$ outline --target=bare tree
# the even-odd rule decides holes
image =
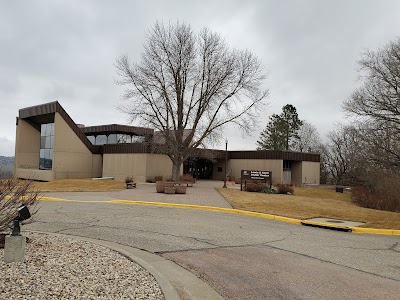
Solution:
[[[400,37],[398,39],[390,43],[383,48],[375,52],[371,51],[365,52],[362,58],[359,62],[361,72],[362,86],[357,89],[351,96],[349,100],[344,103],[344,109],[349,112],[356,115],[378,123],[381,127],[389,128],[400,133]]]
[[[292,146],[293,151],[308,152],[321,153],[321,141],[320,136],[315,126],[310,123],[303,121],[302,125],[297,132],[297,137]]]
[[[364,157],[365,161],[374,166],[379,166],[384,169],[390,169],[399,172],[400,170],[400,132],[395,128],[383,125],[383,126],[378,122],[368,121],[370,122],[359,122],[357,128],[360,134],[363,138],[363,147],[369,153]]]
[[[166,25],[157,22],[149,31],[140,62],[132,65],[126,55],[120,57],[117,61],[116,65],[120,79],[119,84],[126,86],[124,98],[131,101],[121,109],[129,115],[132,121],[138,119],[144,124],[160,131],[165,139],[165,150],[173,164],[172,178],[178,181],[181,164],[203,143],[221,137],[221,131],[227,123],[233,123],[245,132],[249,132],[255,125],[260,108],[268,94],[268,90],[262,88],[265,77],[262,66],[258,58],[249,51],[230,49],[219,35],[204,28],[198,35],[194,33],[189,25],[179,23]],[[185,130],[190,129],[189,134],[184,134]]]
[[[349,185],[358,183],[360,177],[365,169],[365,156],[364,152],[366,147],[362,147],[363,139],[358,130],[353,126],[346,125],[348,126],[339,125],[337,129],[327,134],[328,142],[324,149],[323,155],[326,166],[334,180],[336,184],[345,184]]]

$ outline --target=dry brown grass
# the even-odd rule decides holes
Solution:
[[[244,210],[271,214],[301,219],[305,219],[321,217],[361,222],[366,224],[362,227],[367,227],[391,229],[400,229],[400,213],[390,212],[364,208],[358,206],[350,201],[350,192],[337,193],[333,190],[310,187],[295,187],[295,195],[282,195],[244,192],[234,189],[217,189],[234,208]]]
[[[94,191],[98,192],[103,191],[115,191],[120,190],[126,188],[124,181],[110,180],[102,180],[80,179],[66,179],[62,180],[57,180],[49,182],[32,182],[31,188],[39,190],[41,192],[71,192]]]

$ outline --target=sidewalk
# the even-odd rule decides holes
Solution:
[[[230,204],[214,189],[217,187],[222,187],[223,181],[199,180],[191,187],[187,187],[187,194],[179,194],[169,195],[156,192],[155,183],[148,183],[138,184],[136,189],[125,189],[120,191],[108,192],[54,192],[44,193],[43,196],[50,197],[60,198],[68,200],[93,200],[97,201],[106,200],[130,200],[154,202],[158,202],[180,204],[187,204],[225,208],[232,208]]]

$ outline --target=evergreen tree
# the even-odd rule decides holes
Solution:
[[[282,113],[279,115],[273,114],[270,119],[265,129],[261,133],[260,138],[257,142],[258,147],[256,148],[259,150],[289,150],[291,145],[298,139],[298,132],[303,123],[304,122],[299,119],[296,108],[292,105],[288,104],[282,108]]]

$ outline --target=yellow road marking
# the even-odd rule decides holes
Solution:
[[[294,224],[299,225],[303,222],[327,227],[351,229],[355,233],[377,234],[388,235],[400,235],[400,230],[368,228],[366,228],[347,226],[333,225],[325,223],[315,222],[285,217],[269,214],[247,211],[237,209],[206,206],[187,204],[180,204],[159,202],[155,202],[131,200],[70,200],[52,197],[40,197],[39,200],[44,201],[76,202],[77,203],[106,203],[113,204],[136,205],[152,206],[187,209],[201,210],[243,215],[266,219],[274,220]]]

